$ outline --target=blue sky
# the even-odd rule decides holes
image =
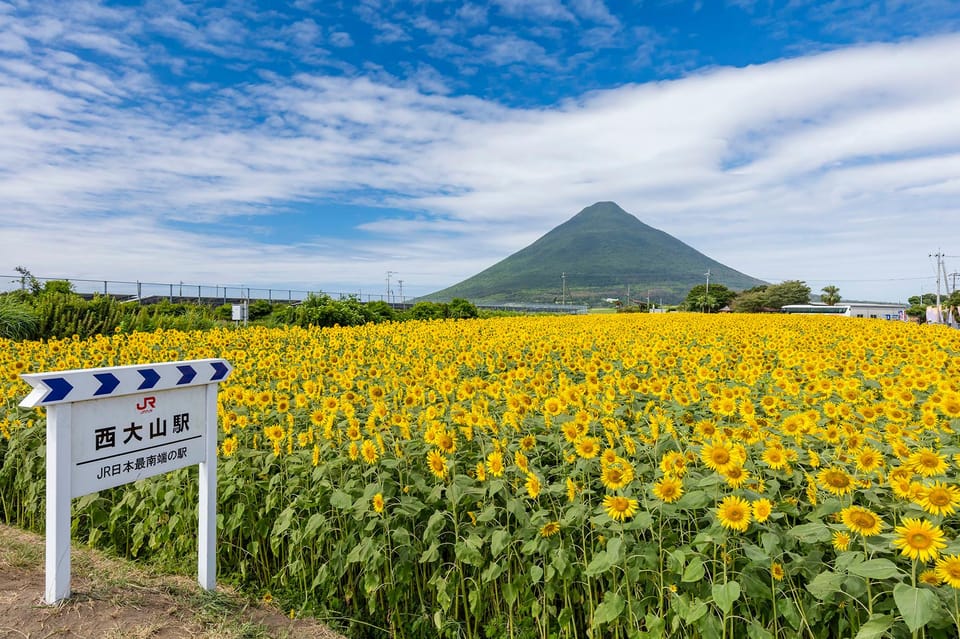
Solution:
[[[936,289],[934,253],[942,249],[949,273],[960,268],[960,4],[953,0],[865,1],[497,0],[489,3],[456,1],[106,2],[0,0],[0,276],[24,265],[37,276],[306,288],[336,292],[383,293],[387,271],[404,281],[404,295],[422,295],[452,284],[498,262],[596,201],[613,200],[641,219],[731,267],[765,280],[805,279],[815,291],[835,283],[845,298],[893,301]]]

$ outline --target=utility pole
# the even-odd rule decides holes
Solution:
[[[709,268],[705,275],[706,277],[706,287],[704,299],[705,304],[709,304],[709,298],[708,300],[709,292],[709,282],[711,274]]]
[[[386,300],[389,304],[391,301],[391,288],[390,284],[391,276],[397,273],[389,270],[386,273]]]
[[[929,255],[929,257],[935,257],[937,260],[936,270],[937,282],[936,304],[937,312],[937,323],[942,323],[941,298],[941,262],[943,255],[939,248],[937,253]]]
[[[563,272],[561,276],[562,282],[562,305],[565,305],[565,293],[566,289],[565,284],[565,272]]]
[[[400,302],[402,305],[404,301],[403,290],[403,281],[404,280],[400,279],[398,280],[399,286],[399,292]]]

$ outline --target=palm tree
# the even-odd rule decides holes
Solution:
[[[822,288],[823,294],[821,294],[821,301],[830,306],[836,305],[841,299],[838,286],[829,285]]]

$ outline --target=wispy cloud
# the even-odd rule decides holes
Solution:
[[[47,274],[179,281],[310,282],[321,288],[353,288],[379,282],[385,269],[408,272],[408,291],[420,295],[471,275],[532,241],[588,204],[608,199],[719,260],[757,277],[828,279],[841,267],[863,279],[889,279],[926,273],[925,265],[907,266],[907,255],[925,255],[946,237],[960,190],[960,84],[960,35],[850,48],[736,69],[717,67],[673,80],[592,92],[550,107],[511,108],[496,100],[459,95],[447,78],[426,62],[410,66],[404,79],[383,70],[352,76],[315,69],[287,76],[260,68],[230,86],[200,81],[174,86],[162,80],[138,32],[157,29],[187,48],[161,52],[189,68],[201,64],[190,51],[233,56],[251,39],[251,26],[212,15],[198,17],[173,4],[169,16],[98,15],[94,5],[74,30],[85,42],[57,37],[64,29],[50,16],[12,21],[3,10],[9,54],[0,63],[0,181],[6,266],[31,265],[40,254]],[[552,64],[549,51],[535,41],[492,30],[471,36],[457,54],[493,65]],[[382,217],[362,222],[349,237],[326,228],[323,202],[332,200],[382,208]],[[241,222],[265,224],[280,213],[303,220],[297,242],[280,245],[232,229]],[[335,31],[308,19],[291,26],[289,42],[329,44]],[[557,2],[509,3],[499,8],[546,20],[566,20]],[[571,18],[604,21],[603,3],[569,3]],[[861,296],[885,297],[889,284],[861,285]],[[484,24],[474,8],[470,25]]]

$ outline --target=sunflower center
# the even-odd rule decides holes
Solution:
[[[931,542],[931,538],[927,535],[922,533],[915,533],[910,536],[910,547],[917,549],[924,549],[930,546]]]
[[[927,501],[936,506],[945,506],[951,503],[950,495],[946,491],[938,490],[932,490],[927,495]]]
[[[721,448],[722,449],[715,449],[712,453],[712,459],[715,463],[719,465],[723,465],[728,463],[730,459],[730,455],[726,450]]]

